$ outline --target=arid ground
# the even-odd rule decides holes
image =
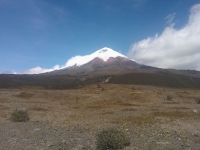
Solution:
[[[131,145],[125,150],[151,150],[161,149],[172,150],[180,150],[185,149],[196,150],[200,149],[200,105],[195,101],[200,98],[200,91],[193,89],[179,89],[162,87],[131,85],[103,84],[98,85],[96,84],[75,89],[67,90],[49,90],[29,88],[13,89],[0,89],[0,149],[5,150],[37,150],[46,150],[50,149],[54,150],[63,149],[91,150],[96,149],[96,134],[104,128],[113,127],[123,131],[131,138]],[[30,115],[30,122],[11,122],[9,118],[12,112],[17,109],[20,110],[27,110]]]

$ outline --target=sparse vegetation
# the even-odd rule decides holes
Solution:
[[[170,101],[170,99],[171,101],[173,97],[171,95],[167,95],[166,98],[166,100]]]
[[[77,104],[79,99],[78,96],[76,96],[76,102]]]
[[[123,149],[125,147],[130,145],[130,140],[125,134],[125,133],[114,128],[107,128],[109,129],[105,129],[101,131],[101,132],[97,134],[97,149],[102,150],[112,150]]]
[[[64,150],[68,149],[91,150],[97,149],[97,134],[100,134],[102,130],[111,127],[123,132],[130,138],[130,145],[121,149],[123,150],[142,149],[146,150],[153,149],[198,149],[199,145],[198,141],[200,136],[199,127],[199,108],[200,104],[197,104],[197,99],[200,99],[200,95],[199,90],[193,89],[167,88],[163,93],[163,87],[132,85],[110,84],[99,84],[106,89],[103,92],[99,89],[96,84],[82,86],[76,89],[64,90],[50,90],[33,88],[0,89],[0,108],[1,112],[0,119],[1,136],[4,137],[0,141],[2,149],[34,149],[37,144],[39,149],[56,149]],[[30,122],[24,123],[16,123],[12,121],[6,121],[11,118],[11,114],[16,108],[19,110],[27,110],[30,116]],[[116,140],[121,141],[113,143],[118,145],[122,140],[115,135],[111,137],[111,141]],[[101,143],[106,143],[109,137],[100,139]],[[167,95],[171,95],[173,97],[171,101],[166,99]],[[18,144],[16,145],[13,135],[16,135]],[[117,147],[109,149],[120,149]],[[47,140],[43,140],[44,135]],[[24,138],[31,140],[24,140]],[[76,99],[78,100],[76,104]]]
[[[29,120],[29,114],[27,110],[23,111],[25,110],[14,110],[11,115],[10,120],[13,122],[28,122]]]
[[[34,95],[33,94],[25,92],[21,92],[17,95],[16,96],[16,97],[25,98],[30,98]]]

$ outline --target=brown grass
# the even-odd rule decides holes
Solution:
[[[5,99],[0,99],[1,104],[2,103],[5,103],[9,100]]]
[[[198,116],[192,113],[193,112],[189,112],[175,111],[166,112],[162,112],[158,111],[160,112],[153,112],[152,114],[157,117],[167,117],[172,119],[185,118],[190,118]]]
[[[81,107],[75,106],[70,108],[76,109],[79,109]]]
[[[176,93],[180,98],[191,99],[195,99],[199,98],[199,94],[192,93],[184,92],[176,92]]]
[[[122,111],[136,111],[138,109],[132,108],[124,108],[126,109],[122,109]]]
[[[90,105],[85,108],[94,109],[101,109],[105,108],[105,107],[98,105]]]
[[[44,112],[49,111],[49,110],[45,108],[41,108],[33,107],[35,108],[31,108],[28,110],[37,111],[46,111]]]
[[[15,95],[16,97],[23,98],[30,98],[35,94],[25,92],[21,92],[17,95]]]
[[[105,101],[100,101],[91,103],[86,105],[86,108],[93,109],[97,109],[110,108],[125,107],[137,106],[137,107],[141,105],[138,104],[129,102],[117,100],[118,101],[110,100],[103,100]]]
[[[189,109],[191,108],[183,107],[170,107],[173,109],[181,109],[179,110],[184,109]]]
[[[156,108],[150,108],[151,111],[158,111],[160,109]]]
[[[0,109],[1,111],[5,110],[9,110],[9,107],[8,107],[1,105],[0,104]]]
[[[113,103],[113,105],[124,106],[140,106],[140,105],[133,103],[121,101],[117,101]]]
[[[163,104],[181,104],[178,102],[173,101],[169,101],[167,102],[163,102]]]
[[[165,112],[157,111],[155,112],[150,113],[152,114],[148,114],[137,116],[130,116],[114,118],[111,122],[111,123],[118,124],[122,125],[122,124],[126,123],[131,125],[132,124],[139,125],[150,124],[154,124],[160,122],[160,118],[164,118],[166,117],[170,119],[189,119],[193,118],[194,119],[199,117],[198,114],[195,114],[191,112],[187,112],[177,111]]]
[[[86,120],[94,126],[101,124],[100,126],[126,123],[131,124],[137,124],[139,125],[146,124],[163,123],[159,121],[165,122],[165,120],[176,119],[183,120],[194,119],[198,119],[199,115],[199,111],[195,113],[191,110],[194,109],[199,110],[197,105],[195,100],[187,100],[179,97],[174,93],[184,91],[181,89],[166,89],[166,91],[159,95],[152,91],[160,91],[161,88],[149,86],[138,86],[137,90],[130,93],[132,86],[128,86],[109,84],[104,84],[105,91],[99,92],[98,95],[96,85],[86,86],[83,88],[67,90],[25,90],[21,91],[17,90],[0,91],[0,110],[9,117],[11,111],[15,108],[19,108],[26,109],[32,113],[31,116],[33,121],[41,120],[45,121],[49,121],[53,124],[63,125],[63,122],[69,121],[71,123],[82,124]],[[169,101],[164,101],[162,97],[166,97],[166,94],[174,95],[176,99]],[[195,97],[200,97],[199,91],[194,90],[188,90],[189,95],[195,95]],[[76,96],[79,98],[76,104]],[[13,96],[17,96],[18,98],[13,98]]]
[[[113,114],[115,113],[112,111],[105,111],[107,112],[103,112],[102,115],[106,115]]]

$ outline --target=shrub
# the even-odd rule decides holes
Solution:
[[[196,100],[197,104],[200,104],[200,99],[198,99]]]
[[[130,139],[126,136],[124,132],[118,130],[113,128],[108,128],[103,130],[97,134],[97,149],[102,150],[112,150],[123,149],[125,147],[130,145]]]
[[[21,110],[14,110],[11,115],[10,120],[14,122],[28,122],[29,120],[29,113],[27,111]]]
[[[166,100],[170,100],[168,101],[172,100],[172,96],[171,95],[167,95]]]

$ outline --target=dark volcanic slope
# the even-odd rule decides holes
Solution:
[[[121,68],[128,69],[133,69],[140,68],[142,65],[139,64],[134,61],[131,60],[123,57],[114,57],[116,58],[110,57],[107,61],[103,61],[103,60],[99,58],[95,58],[91,61],[84,65],[82,66],[84,67],[89,66],[93,66],[95,70],[95,67],[99,67],[97,68],[101,67],[101,68],[109,66],[117,66]]]
[[[7,74],[3,74],[1,75],[0,76],[0,88],[7,88],[32,87],[36,87],[48,89],[60,89],[75,88],[79,82],[78,83],[76,77],[75,77],[67,75],[47,75],[43,74],[39,75],[15,75]]]
[[[109,78],[109,80],[106,84],[112,83],[113,84],[128,84],[147,85],[164,86],[168,87],[183,88],[196,88],[200,89],[200,78],[195,76],[177,72],[169,70],[146,70],[142,69],[124,70],[125,69],[117,70],[116,66],[112,66],[112,68],[115,67],[116,70],[110,70],[109,66],[102,69],[94,71],[89,73],[85,72],[79,72],[74,75],[64,74],[49,73],[37,75],[9,75],[5,74],[0,75],[0,88],[5,88],[28,87],[38,87],[48,89],[63,89],[76,88],[76,87],[88,84],[97,84],[102,83]]]
[[[28,87],[36,87],[48,89],[63,89],[76,88],[76,87],[88,84],[96,84],[103,83],[107,80],[106,84],[112,83],[113,84],[127,84],[148,85],[163,86],[181,88],[196,88],[200,89],[200,72],[196,71],[172,70],[162,69],[154,67],[141,65],[136,63],[137,62],[121,57],[114,58],[109,58],[106,62],[99,58],[96,58],[86,64],[79,67],[75,66],[70,68],[37,75],[18,75],[0,74],[0,88],[5,88]]]
[[[134,61],[131,60],[126,58],[120,57],[114,57],[116,58],[111,57],[106,61],[104,61],[101,59],[97,57],[98,58],[95,58],[89,62],[79,67],[75,66],[69,67],[71,68],[67,68],[60,70],[54,71],[48,74],[56,74],[54,75],[61,74],[59,75],[68,74],[72,75],[83,74],[89,74],[95,72],[103,72],[106,70],[108,71],[105,71],[109,74],[108,72],[111,72],[112,74],[120,71],[126,72],[128,70],[137,69],[141,68],[142,65],[139,64]]]
[[[137,73],[130,73],[117,76],[113,76],[109,81],[109,83],[122,84],[130,84],[147,85],[164,86],[168,87],[183,88],[196,88],[200,89],[200,78],[193,76],[189,76],[189,75],[173,73],[169,71],[156,71],[158,72],[146,73],[139,72]]]

